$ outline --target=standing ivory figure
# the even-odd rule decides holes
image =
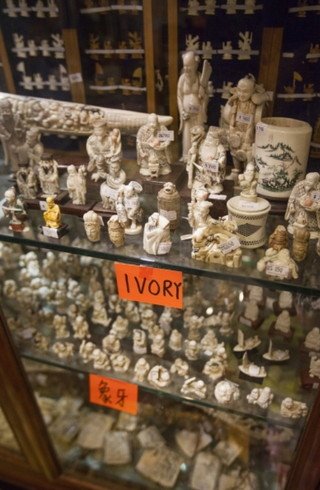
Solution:
[[[69,165],[67,171],[68,172],[67,183],[66,183],[69,194],[73,204],[78,205],[84,205],[86,200],[86,194],[87,190],[86,181],[86,169],[84,165],[81,165],[78,169],[73,165]]]

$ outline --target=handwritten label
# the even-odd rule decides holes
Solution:
[[[224,243],[220,245],[219,246],[219,247],[223,254],[227,254],[234,250],[238,249],[241,246],[238,238],[236,237],[232,237]]]
[[[276,263],[268,262],[266,266],[266,274],[270,276],[284,278],[289,278],[290,276],[290,271],[288,267]]]
[[[320,191],[312,191],[311,194],[312,200],[317,202],[320,201]]]
[[[209,198],[215,200],[224,200],[222,201],[226,200],[227,196],[222,194],[215,194],[211,193],[213,194],[209,194]]]
[[[44,226],[42,226],[42,230],[44,235],[51,238],[59,238],[58,229],[48,227]]]
[[[250,114],[246,114],[239,111],[237,114],[236,118],[237,122],[243,123],[246,124],[251,124],[252,122],[252,115]]]
[[[199,112],[199,107],[193,104],[189,104],[189,111],[187,111],[191,114],[198,114]]]
[[[174,131],[172,130],[162,130],[164,131],[159,131],[157,134],[157,139],[158,137],[159,141],[174,141]]]
[[[239,208],[243,210],[249,210],[254,211],[259,209],[259,205],[257,203],[250,201],[240,200],[239,203]]]
[[[89,374],[89,396],[90,402],[117,410],[129,413],[134,415],[137,414],[138,406],[138,386],[134,384],[113,379],[94,374]]]
[[[177,308],[183,308],[183,283],[182,272],[126,264],[118,263],[114,263],[119,297],[123,299]]]
[[[47,210],[47,202],[45,201],[39,201],[40,210],[45,211]]]
[[[174,210],[166,210],[160,209],[159,212],[162,216],[166,217],[169,221],[176,220],[177,218],[177,212]]]
[[[69,79],[71,84],[79,83],[83,81],[83,80],[82,76],[80,72],[77,73],[69,74]]]
[[[265,129],[264,125],[263,125],[259,123],[256,125],[256,132],[258,132],[262,133],[266,130]]]
[[[214,172],[215,173],[219,171],[219,165],[218,161],[214,160],[215,161],[208,162],[204,162],[203,164],[203,168],[208,171],[210,172]]]

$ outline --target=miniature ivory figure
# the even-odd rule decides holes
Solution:
[[[165,344],[164,333],[165,332],[161,331],[157,334],[156,334],[152,340],[151,347],[151,353],[161,358],[164,356],[166,350],[165,348]]]
[[[82,359],[82,361],[86,364],[92,360],[93,360],[92,354],[96,348],[96,346],[95,344],[91,342],[87,342],[84,340],[83,340],[79,348],[79,354]]]
[[[24,222],[27,216],[22,200],[18,196],[17,198],[16,192],[14,187],[13,187],[5,191],[4,196],[5,199],[2,205],[2,210],[5,217],[9,218],[9,229],[13,231],[20,232],[24,230],[25,226]]]
[[[238,400],[240,396],[240,393],[238,385],[228,380],[224,380],[219,382],[218,382],[214,390],[214,394],[218,402],[224,404],[229,404],[233,402]]]
[[[134,329],[133,332],[133,349],[134,353],[141,355],[143,355],[147,353],[147,340],[145,331],[140,329]]]
[[[135,365],[134,370],[134,376],[133,380],[137,382],[144,382],[147,375],[150,369],[150,366],[148,362],[142,356],[137,362]]]
[[[314,355],[310,357],[309,375],[311,378],[315,377],[320,378],[320,358],[317,356]]]
[[[305,214],[299,213],[294,222],[292,226],[293,228],[292,258],[298,262],[302,261],[306,258],[307,254],[310,236],[310,232],[307,227],[307,218]]]
[[[148,253],[152,255],[163,255],[169,253],[172,244],[171,240],[170,231],[170,223],[168,219],[158,213],[154,213],[149,217],[148,222],[144,225],[143,242],[143,249]]]
[[[264,367],[265,366],[259,366],[254,363],[249,361],[247,351],[243,354],[242,363],[239,367],[239,369],[242,373],[251,378],[265,378],[267,375],[266,371]]]
[[[212,381],[216,381],[224,376],[225,372],[225,368],[224,364],[220,361],[214,358],[208,360],[204,366],[203,371],[202,369],[203,374],[207,375]]]
[[[148,379],[149,383],[157,388],[162,388],[167,386],[171,383],[171,379],[169,371],[167,369],[160,365],[156,365],[149,371],[147,379]]]
[[[94,296],[93,305],[93,310],[91,318],[92,323],[101,325],[105,327],[106,327],[110,324],[111,320],[108,316],[106,308],[104,295],[102,291],[98,290],[95,294]]]
[[[224,146],[220,143],[221,128],[210,126],[207,133],[204,138],[204,135],[196,125],[191,132],[191,147],[188,153],[187,165],[188,179],[188,188],[200,186],[205,187],[209,193],[217,194],[223,192],[223,187],[222,182],[225,178],[226,166],[226,152]]]
[[[68,189],[69,195],[72,201],[72,204],[79,205],[84,205],[86,201],[86,194],[87,190],[86,179],[86,169],[84,165],[82,165],[77,168],[73,165],[69,165],[67,169],[68,175],[66,184]]]
[[[109,334],[102,339],[102,347],[103,351],[109,354],[120,353],[121,351],[121,345],[120,341],[115,332],[111,330]]]
[[[115,247],[120,247],[124,245],[125,233],[125,231],[124,224],[122,223],[117,215],[114,215],[108,220],[107,225],[109,238]]]
[[[111,362],[113,370],[116,372],[124,373],[127,372],[130,366],[130,358],[123,354],[114,353],[116,354],[111,354]]]
[[[165,307],[162,312],[159,318],[159,324],[160,328],[164,331],[166,335],[169,335],[171,331],[171,326],[173,319],[172,312],[170,308],[169,307]]]
[[[100,370],[101,369],[106,370],[110,370],[111,366],[109,358],[107,354],[98,348],[97,348],[93,350],[91,357],[93,361],[93,365],[94,369]]]
[[[256,348],[257,347],[261,344],[261,342],[260,338],[256,335],[252,337],[249,337],[245,339],[244,334],[242,330],[238,329],[238,344],[233,348],[234,352],[242,352],[249,351]]]
[[[52,352],[57,355],[60,359],[66,359],[74,356],[74,346],[72,343],[68,342],[55,342],[51,347]]]
[[[149,114],[147,123],[138,130],[136,139],[137,153],[137,163],[140,168],[140,174],[149,177],[156,177],[169,174],[171,171],[171,166],[170,139],[166,139],[162,140],[159,136],[159,132],[167,133],[167,128],[159,123],[157,114]]]
[[[268,350],[267,352],[263,354],[263,358],[269,361],[269,362],[280,363],[287,361],[290,357],[289,350],[287,349],[283,350],[279,349],[273,349],[273,345],[272,340],[269,340],[269,345]]]
[[[268,92],[266,92],[262,86],[257,84],[253,75],[250,74],[239,80],[236,88],[230,90],[232,95],[222,110],[222,119],[228,127],[227,135],[230,151],[233,158],[233,162],[234,166],[237,170],[241,170],[241,164],[245,164],[252,160],[252,146],[254,142],[255,134],[255,124],[261,120],[263,107],[266,101],[271,100]]]
[[[170,182],[166,182],[163,187],[158,193],[157,197],[158,205],[158,211],[160,215],[168,219],[170,223],[170,230],[175,230],[178,226],[180,222],[180,196],[174,184]]]
[[[265,256],[257,262],[257,270],[261,272],[265,271],[267,275],[272,276],[278,279],[298,279],[298,268],[294,260],[290,257],[290,253],[288,249],[284,248],[278,252],[272,248],[270,248],[265,251]]]
[[[72,326],[74,333],[74,338],[84,339],[87,338],[91,338],[91,335],[89,329],[89,325],[88,323],[82,315],[77,315],[73,323],[72,322]]]
[[[299,418],[304,417],[307,415],[307,405],[304,403],[297,401],[296,401],[289,397],[287,397],[282,401],[281,405],[280,412],[283,417],[295,419]]]
[[[173,374],[177,374],[178,376],[185,377],[189,374],[189,366],[187,362],[180,358],[176,358],[174,362],[171,366],[170,369],[170,373]]]
[[[71,335],[67,328],[67,317],[63,315],[58,315],[56,314],[53,319],[53,327],[55,331],[55,337],[58,339],[67,338]]]
[[[270,236],[269,239],[268,243],[269,247],[278,252],[283,249],[288,247],[288,234],[284,226],[282,225],[278,225]]]
[[[245,303],[245,307],[243,315],[243,317],[244,318],[240,317],[240,321],[245,324],[249,323],[249,326],[252,326],[259,320],[260,312],[257,302],[254,300],[249,300],[249,301]],[[243,319],[246,320],[247,321],[243,321]]]
[[[217,347],[218,343],[218,341],[215,334],[212,330],[208,330],[207,332],[201,340],[200,345],[204,355],[208,356],[212,356],[216,347]]]
[[[287,291],[281,291],[279,295],[278,305],[281,310],[285,309],[290,310],[292,309],[294,305],[293,302],[293,296],[291,292]]]
[[[289,312],[287,310],[283,310],[279,315],[276,320],[274,327],[275,330],[281,333],[286,335],[291,334],[291,320]]]
[[[196,377],[192,377],[192,378],[187,379],[184,383],[180,391],[185,396],[189,397],[189,396],[193,397],[194,396],[201,399],[206,399],[207,389],[203,380],[197,379]]]
[[[202,73],[198,72],[199,59],[194,51],[189,51],[183,54],[183,72],[178,81],[177,92],[177,99],[180,118],[180,124],[179,131],[183,136],[183,161],[187,161],[188,152],[191,145],[191,131],[194,126],[199,125],[203,125],[207,119],[207,107],[209,98],[208,93],[208,84],[212,69],[208,61],[206,59],[203,64]]]
[[[84,226],[87,237],[91,242],[98,242],[100,241],[101,233],[101,219],[99,215],[92,210],[89,211],[83,215]]]
[[[20,166],[16,174],[16,179],[19,192],[25,199],[36,199],[38,191],[38,183],[37,176],[35,172],[32,167],[24,166]]]
[[[178,330],[174,329],[173,329],[170,336],[169,341],[169,348],[177,352],[181,350],[182,348],[182,342],[183,338],[181,333]]]
[[[113,161],[111,160],[109,167],[109,173],[106,174],[106,180],[101,184],[100,189],[100,194],[102,202],[103,208],[108,209],[106,210],[114,211],[119,188],[124,184],[126,180],[126,176],[125,172],[121,168],[120,161],[117,160]]]
[[[121,186],[118,192],[116,203],[116,210],[120,223],[124,225],[125,229],[125,234],[132,235],[138,234],[142,231],[142,227],[140,224],[142,217],[142,210],[139,195],[142,191],[142,186],[138,182],[132,181],[129,184]]]
[[[258,182],[258,172],[256,171],[254,163],[248,162],[245,169],[244,173],[239,175],[238,179],[240,187],[241,187],[241,191],[240,195],[244,198],[250,200],[257,201],[257,194],[256,189]]]
[[[111,331],[109,332],[114,332],[116,335],[120,340],[124,338],[128,335],[129,331],[129,323],[128,319],[118,315],[114,321],[113,320]]]
[[[199,358],[200,352],[200,347],[198,343],[194,340],[185,340],[185,355],[188,360],[196,360]]]
[[[285,215],[285,219],[288,221],[288,225],[287,229],[290,234],[293,234],[294,229],[293,225],[297,221],[298,215],[302,212],[307,220],[307,228],[310,233],[310,238],[313,239],[320,237],[319,226],[320,200],[320,175],[316,171],[306,174],[305,179],[295,185],[291,193],[289,198]]]
[[[52,154],[44,153],[38,164],[38,173],[40,185],[42,191],[44,195],[55,195],[59,193],[59,186],[58,163],[53,159]]]
[[[272,402],[274,396],[271,390],[271,388],[267,387],[263,387],[265,388],[254,388],[247,397],[248,404],[252,404],[257,405],[264,409],[267,409]]]
[[[314,327],[306,336],[304,343],[304,346],[308,349],[314,351],[320,351],[320,331],[319,327]]]
[[[56,203],[55,205],[54,197],[49,195],[46,199],[47,207],[46,211],[43,212],[43,217],[45,222],[45,226],[49,228],[52,228],[57,229],[61,227],[62,223],[60,208]]]

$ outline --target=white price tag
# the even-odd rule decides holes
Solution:
[[[320,201],[320,191],[312,191],[311,194],[312,200],[317,202]]]
[[[157,133],[157,137],[159,140],[160,141],[174,141],[174,131],[172,130],[163,130],[165,131],[160,131]]]
[[[259,209],[259,205],[255,202],[243,200],[239,200],[239,208],[242,210],[255,211]]]
[[[215,173],[219,171],[219,165],[218,161],[214,160],[215,161],[208,162],[204,162],[203,164],[203,168],[208,171],[211,172]]]
[[[190,240],[192,239],[192,234],[184,234],[186,235],[181,235],[180,238],[181,241]]]
[[[177,218],[177,212],[174,210],[166,210],[160,209],[159,211],[160,215],[164,216],[166,218],[170,221],[178,219]]]
[[[250,114],[246,114],[239,111],[237,114],[236,119],[236,121],[241,123],[250,124],[252,123],[252,115]]]
[[[226,200],[227,196],[222,194],[209,194],[209,198],[215,200],[219,200],[223,201]]]
[[[78,73],[69,74],[69,79],[71,84],[79,83],[83,81],[82,75],[79,71]]]
[[[48,237],[55,238],[59,238],[58,231],[58,229],[50,228],[51,227],[42,226],[43,234]]]
[[[266,274],[270,276],[283,278],[287,278],[290,276],[290,272],[288,267],[276,263],[270,262],[268,262],[266,266]]]
[[[263,124],[259,123],[256,126],[256,132],[259,133],[259,132],[262,133],[265,131],[265,128]]]
[[[170,242],[162,242],[161,244],[160,242],[157,253],[160,254],[165,254],[169,253],[170,249],[171,249],[172,243]]]
[[[45,201],[39,201],[39,205],[41,210],[44,211],[48,210],[47,209],[47,202]]]
[[[189,104],[189,108],[188,112],[191,114],[198,114],[199,112],[199,106],[197,106],[193,104]]]
[[[239,239],[236,237],[232,237],[224,243],[219,245],[219,247],[223,254],[227,254],[234,250],[235,250],[241,247]]]

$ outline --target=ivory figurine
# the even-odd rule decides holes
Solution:
[[[202,373],[206,375],[213,381],[216,381],[221,378],[225,375],[225,367],[223,363],[219,361],[214,358],[208,360],[204,366]]]
[[[4,197],[5,199],[2,205],[2,210],[5,217],[9,218],[9,229],[13,231],[20,232],[24,230],[25,226],[26,212],[22,201],[16,194],[15,188],[13,187],[5,191]]]
[[[129,184],[121,186],[118,192],[116,203],[116,211],[120,222],[125,228],[125,234],[132,235],[138,234],[142,231],[142,227],[140,223],[142,218],[142,210],[139,195],[142,191],[142,186],[138,182],[132,181]]]
[[[287,310],[283,310],[278,316],[275,323],[274,327],[275,331],[285,335],[290,335],[291,337],[291,320],[289,312]]]
[[[109,358],[107,354],[98,348],[97,348],[93,350],[91,357],[93,361],[93,365],[94,369],[100,370],[101,369],[106,370],[110,370],[111,367]]]
[[[118,216],[116,215],[112,215],[114,216],[111,216],[107,223],[108,232],[110,241],[111,241],[116,248],[121,247],[124,245],[125,237],[125,231],[124,224],[120,221]]]
[[[205,399],[207,394],[207,389],[203,380],[197,379],[196,377],[192,377],[192,378],[187,379],[184,383],[180,391],[183,395],[192,397],[194,396],[201,399]]]
[[[200,347],[198,343],[194,340],[186,340],[185,343],[185,355],[188,360],[192,360],[193,361],[198,359],[199,357],[200,351]]]
[[[319,327],[313,327],[309,333],[307,334],[304,342],[304,346],[308,349],[314,351],[320,351],[320,331]]]
[[[116,335],[120,340],[124,338],[128,335],[129,331],[129,323],[128,319],[118,315],[112,325],[111,332],[114,332]]]
[[[224,380],[219,382],[218,383],[215,387],[214,392],[214,394],[218,402],[224,404],[229,404],[233,402],[238,400],[240,396],[240,393],[238,385],[228,380]]]
[[[312,378],[316,377],[319,378],[320,378],[320,359],[318,356],[314,355],[313,354],[310,358],[309,372],[309,376]]]
[[[66,359],[74,356],[74,346],[72,343],[68,342],[55,342],[51,347],[52,352],[57,355],[60,359]]]
[[[183,377],[187,377],[189,373],[189,366],[187,362],[180,358],[176,358],[174,362],[171,366],[170,369],[170,373],[172,374],[176,374],[179,376]]]
[[[140,174],[146,176],[154,178],[163,175],[167,175],[172,171],[170,166],[172,157],[170,151],[170,140],[166,139],[162,141],[159,137],[159,132],[166,132],[167,128],[159,123],[158,116],[155,114],[149,114],[147,123],[138,130],[136,139],[137,145],[137,163],[140,168]]]
[[[151,353],[161,358],[164,356],[166,349],[165,350],[165,345],[164,332],[161,330],[162,333],[159,333],[155,335],[152,341],[151,346]]]
[[[72,322],[72,326],[74,333],[74,338],[77,338],[82,340],[87,338],[91,338],[91,335],[89,329],[89,325],[88,323],[82,315],[77,315],[73,323]]]
[[[122,354],[114,353],[116,354],[111,354],[111,362],[113,370],[116,372],[124,373],[128,371],[130,364],[130,358],[125,355],[126,354]]]
[[[72,204],[77,205],[84,205],[86,202],[87,185],[86,184],[86,169],[84,165],[79,166],[78,170],[74,165],[69,165],[67,169],[68,175],[66,184],[68,189],[69,195],[72,201]]]
[[[269,239],[268,243],[269,247],[278,252],[283,249],[288,247],[288,234],[284,226],[282,225],[278,225],[270,236]]]
[[[208,331],[201,340],[200,345],[204,355],[208,356],[212,356],[217,345],[218,345],[218,341],[215,334],[212,330],[208,330]]]
[[[49,228],[59,229],[61,227],[62,223],[61,213],[60,208],[56,203],[55,205],[54,197],[49,195],[46,199],[47,205],[47,209],[43,213],[43,217],[45,221],[45,226]]]
[[[249,404],[257,405],[264,409],[267,409],[272,402],[274,396],[270,388],[266,386],[267,387],[261,388],[254,388],[247,397],[247,400]]]
[[[267,375],[267,373],[264,367],[265,366],[259,366],[254,363],[249,361],[247,351],[246,351],[243,356],[241,366],[240,364],[239,369],[242,373],[251,378],[265,378]]]
[[[126,173],[121,169],[121,165],[119,160],[111,160],[109,166],[109,170],[106,176],[106,180],[101,184],[100,189],[100,195],[102,200],[102,204],[105,209],[109,210],[114,211],[117,197],[118,191],[123,184],[125,184],[126,178]]]
[[[148,222],[144,225],[143,242],[143,247],[146,252],[152,255],[163,255],[169,253],[172,244],[171,240],[170,231],[170,223],[168,219],[158,213],[154,213],[149,217]]]
[[[290,253],[288,249],[284,248],[278,252],[272,248],[268,248],[265,253],[265,256],[257,262],[257,270],[260,272],[266,271],[267,274],[272,276],[278,279],[298,279],[298,268],[294,260],[290,257]]]
[[[84,225],[85,230],[88,240],[92,242],[98,242],[100,241],[101,233],[101,220],[99,215],[92,210],[89,211],[83,215]]]
[[[105,327],[107,327],[110,323],[112,318],[108,318],[107,310],[106,309],[105,300],[103,292],[100,290],[95,293],[94,297],[93,306],[93,310],[91,318],[92,323],[101,325]]]
[[[167,386],[171,383],[171,379],[169,371],[167,369],[160,365],[156,365],[149,371],[147,379],[148,379],[149,383],[157,388],[163,388]]]
[[[175,330],[172,330],[169,340],[169,348],[177,352],[181,350],[182,348],[182,339],[183,339],[182,335],[178,330],[174,329]]]
[[[26,199],[36,199],[38,191],[38,181],[37,176],[35,172],[32,167],[24,166],[20,166],[16,173],[16,177],[18,189],[20,194]]]
[[[140,383],[144,382],[147,375],[150,369],[150,366],[148,362],[142,356],[137,362],[135,365],[134,370],[134,376],[133,380]]]
[[[81,344],[79,348],[79,354],[85,364],[93,360],[93,353],[96,348],[97,348],[95,344],[92,342],[87,342],[86,340],[82,340]]]
[[[109,334],[102,339],[102,350],[108,354],[119,354],[121,351],[121,343],[115,332],[111,330]]]
[[[300,262],[306,258],[307,254],[310,236],[310,232],[307,226],[307,218],[305,214],[299,213],[297,217],[292,226],[293,230],[292,256],[295,261]]]
[[[306,404],[302,402],[296,401],[289,397],[287,397],[282,401],[281,405],[280,412],[282,416],[288,418],[296,419],[307,416],[307,406]]]
[[[158,211],[160,215],[168,219],[170,223],[170,230],[174,230],[178,227],[180,220],[180,196],[174,184],[170,182],[166,182],[163,187],[158,193],[157,197],[158,205]]]
[[[133,332],[133,349],[134,353],[141,355],[143,355],[147,353],[147,340],[145,331],[140,329],[134,329]]]
[[[53,327],[55,331],[55,337],[58,339],[67,338],[71,335],[67,328],[67,317],[64,315],[58,315],[56,314],[53,319]]]
[[[59,193],[59,186],[58,163],[54,160],[51,154],[44,153],[38,164],[38,173],[40,185],[42,191],[44,195],[50,195],[54,196]]]
[[[257,197],[257,193],[256,190],[258,182],[258,173],[255,168],[255,164],[251,162],[248,162],[245,169],[244,173],[239,175],[238,180],[239,178],[239,184],[241,188],[241,192],[240,195],[244,198],[249,200],[256,201]]]

